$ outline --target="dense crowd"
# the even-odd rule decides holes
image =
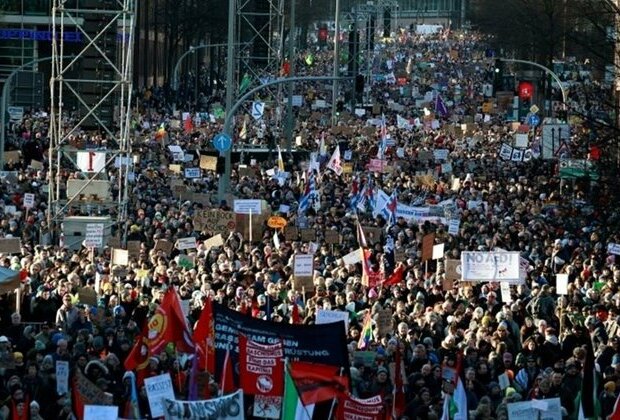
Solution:
[[[1,255],[0,266],[20,272],[21,292],[0,295],[0,414],[8,419],[68,419],[75,415],[70,393],[57,395],[55,361],[66,361],[122,407],[128,396],[127,376],[123,364],[143,326],[170,287],[177,288],[181,301],[188,302],[188,325],[194,325],[207,298],[254,317],[285,323],[294,322],[293,308],[299,307],[300,323],[313,324],[318,309],[348,311],[350,320],[347,336],[351,358],[352,394],[363,399],[381,394],[387,407],[393,404],[395,354],[403,354],[406,404],[400,418],[427,419],[443,417],[445,396],[454,393],[450,373],[459,370],[471,419],[507,419],[507,403],[560,397],[564,418],[577,418],[581,389],[592,352],[599,375],[597,394],[603,419],[612,413],[620,384],[620,266],[609,249],[620,241],[613,179],[569,181],[559,178],[557,160],[514,162],[499,158],[500,147],[519,130],[499,106],[486,115],[482,110],[492,61],[484,57],[485,41],[475,34],[442,34],[438,35],[410,35],[396,43],[377,47],[374,72],[388,75],[414,59],[406,87],[377,78],[367,93],[382,110],[362,116],[340,111],[338,125],[330,130],[329,109],[310,109],[316,98],[330,98],[323,86],[309,84],[303,89],[304,105],[296,110],[298,149],[314,153],[304,162],[285,155],[286,179],[279,178],[275,160],[255,161],[246,168],[233,167],[231,194],[223,203],[216,200],[217,174],[204,170],[201,179],[183,182],[188,192],[212,194],[211,203],[193,201],[173,192],[168,164],[175,161],[167,146],[176,144],[199,161],[198,151],[207,149],[222,123],[195,115],[189,130],[157,91],[144,96],[134,120],[135,149],[141,156],[132,166],[131,199],[126,225],[127,241],[141,241],[141,248],[126,267],[112,265],[110,248],[71,251],[58,245],[58,237],[47,226],[45,188],[48,126],[44,116],[31,115],[11,128],[21,141],[22,160],[8,162],[1,177],[0,237],[22,239],[21,254]],[[314,229],[318,237],[308,241],[290,240],[280,233],[277,246],[264,219],[261,235],[252,239],[236,231],[225,234],[222,246],[209,249],[201,245],[217,233],[212,226],[195,227],[195,215],[205,208],[232,209],[232,197],[266,200],[269,214],[281,214],[289,225]],[[525,280],[505,293],[498,283],[463,283],[446,279],[446,259],[459,259],[461,252],[499,250],[517,251],[527,263]],[[402,277],[389,284],[366,284],[361,263],[347,265],[342,258],[361,246],[357,226],[377,228],[377,237],[370,241],[370,266],[374,271],[401,269]],[[170,372],[179,399],[185,397],[191,361],[170,348],[150,360],[148,376]],[[360,192],[381,190],[409,206],[433,208],[441,213],[421,220],[398,218],[390,223],[382,209],[372,208],[373,194],[360,198]],[[582,105],[569,145],[575,158],[585,159],[596,139],[586,117],[600,106]],[[292,288],[292,255],[314,251],[314,290],[296,291]],[[156,241],[191,237],[198,239],[192,268],[179,264],[180,251],[155,249]],[[305,55],[300,55],[298,74],[330,74],[330,53],[315,52],[312,65],[305,69]],[[371,362],[356,357],[367,311],[373,318],[373,336],[364,350],[372,353]],[[434,232],[434,244],[444,244],[444,256],[422,263],[422,239]],[[325,166],[335,147],[340,147],[351,170],[339,176]],[[258,133],[271,128],[240,116],[237,131],[247,124],[246,142],[263,143]],[[440,115],[431,101],[426,110],[415,103],[428,92],[439,94],[450,112]],[[312,178],[320,198],[306,208],[299,203]],[[577,106],[594,85],[571,87],[571,105]],[[389,162],[385,173],[368,171],[366,165],[379,154]],[[393,325],[379,334],[378,314],[385,309],[392,311]],[[96,304],[81,303],[79,289],[96,286]],[[556,275],[568,274],[568,294],[557,295]],[[36,194],[35,206],[27,212],[22,208],[24,193]],[[139,391],[142,416],[150,418],[144,389]],[[438,163],[431,154],[438,149],[448,149],[447,160]],[[460,219],[458,231],[449,235],[447,220]],[[339,232],[337,243],[326,243],[327,231]],[[539,141],[542,132],[532,127],[531,145]],[[166,128],[165,143],[156,133],[162,122]],[[33,169],[32,161],[43,162],[43,168]],[[313,158],[320,170],[308,168]],[[218,381],[210,380],[215,396]],[[453,129],[466,123],[466,131]]]

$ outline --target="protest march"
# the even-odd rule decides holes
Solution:
[[[587,100],[604,111],[603,86],[589,79],[571,83],[566,113],[530,111],[521,119],[513,105],[517,92],[492,92],[494,58],[486,55],[488,39],[475,31],[453,31],[439,26],[433,30],[406,30],[375,48],[375,74],[365,93],[373,102],[339,110],[332,125],[329,92],[322,83],[304,82],[294,126],[295,152],[289,154],[272,129],[268,102],[258,117],[242,112],[236,117],[234,140],[265,152],[245,152],[233,163],[230,190],[223,201],[217,197],[219,165],[212,141],[224,124],[218,100],[173,111],[171,93],[156,87],[136,93],[138,103],[132,115],[133,161],[125,163],[106,160],[106,145],[97,145],[105,169],[114,181],[128,182],[130,194],[126,220],[115,214],[97,214],[84,206],[70,214],[76,217],[111,216],[122,228],[91,227],[77,242],[67,228],[60,236],[48,226],[49,120],[45,112],[32,112],[10,126],[8,158],[0,178],[0,419],[106,419],[398,419],[620,419],[620,213],[615,157],[603,152],[598,140],[607,128],[593,125],[580,111]],[[330,74],[333,51],[313,44],[297,53],[298,75]],[[68,183],[81,179],[80,170],[54,174]],[[74,142],[101,142],[87,133],[75,133]]]

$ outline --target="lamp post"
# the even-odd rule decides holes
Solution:
[[[339,63],[339,37],[340,33],[339,29],[340,9],[340,0],[335,0],[335,15],[334,44],[333,71],[332,99],[331,119],[332,125],[335,125],[336,117],[336,105],[338,93],[338,89]]]
[[[179,80],[178,82],[178,74],[180,66],[182,62],[189,54],[193,54],[197,50],[206,48],[217,47],[223,47],[228,46],[228,43],[218,43],[212,44],[202,44],[195,46],[190,46],[188,50],[181,55],[178,59],[174,67],[172,78],[172,89],[176,92],[178,89]],[[173,107],[176,108],[176,100]],[[236,43],[232,45],[237,45]]]
[[[28,62],[18,67],[12,71],[6,79],[2,91],[2,96],[0,106],[0,170],[3,170],[5,162],[4,157],[5,142],[6,136],[6,116],[8,104],[8,98],[9,88],[14,77],[21,71],[26,68],[39,63],[52,60],[51,56],[47,57],[39,58]],[[71,56],[65,56],[61,59],[74,58]]]

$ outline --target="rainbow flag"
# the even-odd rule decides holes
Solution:
[[[366,349],[369,345],[373,337],[372,326],[372,320],[369,311],[365,316],[362,330],[360,334],[360,338],[357,346],[359,350]]]

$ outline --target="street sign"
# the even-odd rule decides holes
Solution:
[[[539,109],[537,105],[536,106],[535,104],[530,107],[530,112],[534,114],[538,113]]]
[[[254,101],[252,105],[251,111],[251,115],[252,115],[254,119],[258,120],[262,118],[264,112],[265,104],[264,102],[258,101]]]
[[[227,134],[223,133],[219,133],[221,134],[216,135],[213,140],[213,144],[216,150],[217,150],[221,153],[223,153],[231,149],[232,145],[232,141],[231,137]]]
[[[538,126],[540,123],[540,118],[539,116],[535,114],[531,114],[528,118],[528,125],[533,126]]]

